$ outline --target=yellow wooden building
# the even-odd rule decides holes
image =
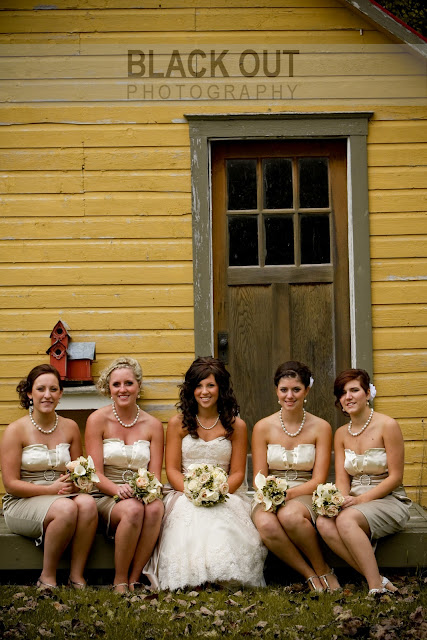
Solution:
[[[406,443],[405,483],[411,498],[427,506],[427,449],[425,431],[427,372],[427,136],[426,41],[367,0],[146,0],[58,0],[44,5],[34,0],[0,0],[1,292],[1,422],[3,427],[19,415],[15,384],[36,364],[48,360],[49,335],[57,320],[67,322],[74,340],[96,342],[95,375],[117,355],[132,355],[141,362],[145,376],[143,406],[166,422],[177,399],[177,385],[195,355],[219,354],[228,361],[243,415],[248,424],[274,410],[272,374],[278,363],[292,356],[310,364],[315,378],[308,407],[337,425],[341,419],[333,407],[332,382],[337,371],[356,364],[369,370],[378,391],[375,408],[399,419]],[[84,424],[85,415],[101,401],[91,389],[68,389],[60,406]]]

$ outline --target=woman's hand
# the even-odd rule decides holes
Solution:
[[[347,495],[345,496],[344,497],[344,502],[342,505],[343,510],[344,508],[360,504],[361,500],[361,496],[355,496]]]
[[[117,485],[117,489],[116,494],[119,498],[121,500],[122,500],[134,497],[134,492],[132,488],[131,488],[129,484],[125,484],[121,485]]]
[[[73,493],[78,491],[70,477],[68,473],[67,474],[63,474],[54,482],[53,482],[51,486],[54,494],[65,495]]]

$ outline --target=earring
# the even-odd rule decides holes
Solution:
[[[304,402],[305,405],[307,403],[307,399],[305,397]]]
[[[279,406],[281,404],[279,400],[278,401]]]
[[[33,405],[33,400],[31,397],[29,400],[29,406],[32,407]]]

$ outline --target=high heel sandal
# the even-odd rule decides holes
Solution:
[[[69,577],[68,580],[68,586],[76,590],[82,590],[86,589],[87,585],[86,583],[85,583],[74,581]]]
[[[395,593],[398,589],[396,588],[392,590],[393,589],[387,589],[387,584],[392,584],[390,585],[394,586],[392,582],[387,578],[383,576],[380,576],[382,584],[386,591],[390,593]]]
[[[314,575],[307,578],[306,581],[309,585],[311,587],[311,591],[318,592],[322,592],[325,590],[322,588],[318,588],[314,583],[314,579],[318,578],[319,579],[320,577],[316,575]]]
[[[53,585],[49,583],[46,583],[39,578],[36,583],[36,587],[39,589],[44,590],[49,590],[58,589],[58,587],[57,585]]]
[[[321,582],[323,581],[326,586],[326,589],[328,592],[341,591],[342,589],[341,585],[334,589],[332,589],[330,585],[328,580],[328,576],[335,576],[335,572],[333,568],[330,571],[324,574],[318,576]]]
[[[383,576],[380,576],[381,580],[382,587],[380,588],[375,588],[371,589],[368,591],[368,595],[387,594],[394,594],[397,589],[394,590],[394,591],[386,588],[386,585],[390,583],[393,586],[390,580]]]
[[[124,594],[128,592],[129,588],[129,587],[128,583],[119,583],[111,585],[111,590],[115,592],[120,594]],[[123,591],[116,591],[117,586],[118,587],[125,587],[127,588]]]

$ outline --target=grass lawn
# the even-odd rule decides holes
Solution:
[[[184,592],[151,594],[146,593],[118,595],[103,587],[90,588],[82,593],[65,587],[44,593],[32,586],[0,585],[0,637],[7,639],[75,638],[79,640],[94,638],[109,640],[159,640],[165,638],[226,638],[235,639],[249,637],[269,638],[336,640],[343,638],[365,638],[380,640],[427,639],[427,626],[425,613],[427,608],[427,577],[413,576],[392,576],[400,594],[368,597],[366,584],[346,584],[344,591],[333,594],[310,594],[302,584],[286,587],[273,585],[263,589],[222,589],[210,588],[200,591],[188,590]]]

